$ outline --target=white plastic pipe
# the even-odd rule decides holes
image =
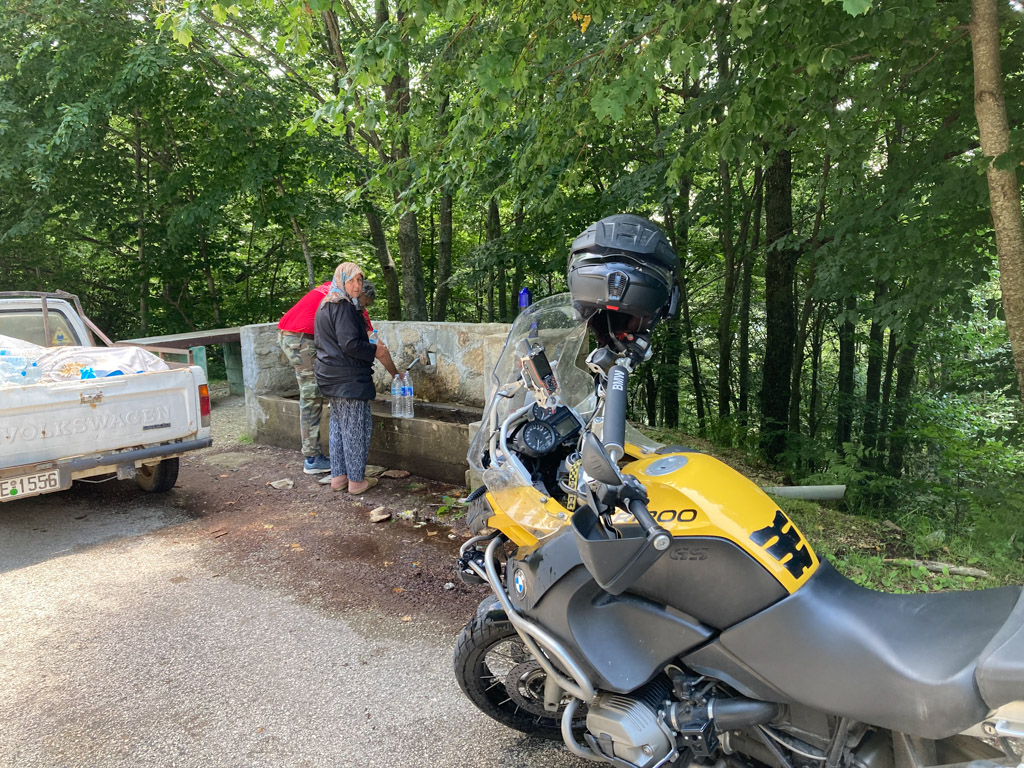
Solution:
[[[804,500],[841,500],[845,495],[846,485],[810,485],[803,486],[762,487],[762,490],[770,496]]]

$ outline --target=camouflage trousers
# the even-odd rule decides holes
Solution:
[[[320,422],[325,399],[318,388],[313,368],[316,355],[313,339],[307,336],[279,331],[278,337],[280,347],[295,370],[299,390],[300,412],[300,431],[303,455],[308,458],[315,457],[321,454],[320,433]]]

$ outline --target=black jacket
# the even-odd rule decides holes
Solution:
[[[349,301],[343,300],[338,302],[324,302],[317,310],[314,321],[316,354],[314,370],[319,388],[323,396],[364,400],[373,400],[376,394],[372,376],[372,367],[376,349],[369,341],[362,311]]]

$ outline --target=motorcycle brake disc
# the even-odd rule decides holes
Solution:
[[[505,676],[505,687],[512,700],[520,707],[537,716],[552,717],[553,713],[546,711],[544,707],[544,687],[546,674],[536,661],[530,660],[515,665]]]

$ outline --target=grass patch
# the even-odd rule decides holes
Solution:
[[[779,503],[802,532],[818,555],[826,558],[843,574],[858,584],[877,590],[900,593],[979,589],[1007,585],[1018,585],[1024,582],[1024,563],[992,552],[979,552],[970,541],[954,540],[936,551],[922,552],[914,536],[888,521],[881,521],[848,514],[809,502],[784,499]],[[963,566],[981,569],[989,573],[987,577],[959,575],[947,572],[937,573],[912,565],[907,561],[924,559],[942,562],[952,566]]]

